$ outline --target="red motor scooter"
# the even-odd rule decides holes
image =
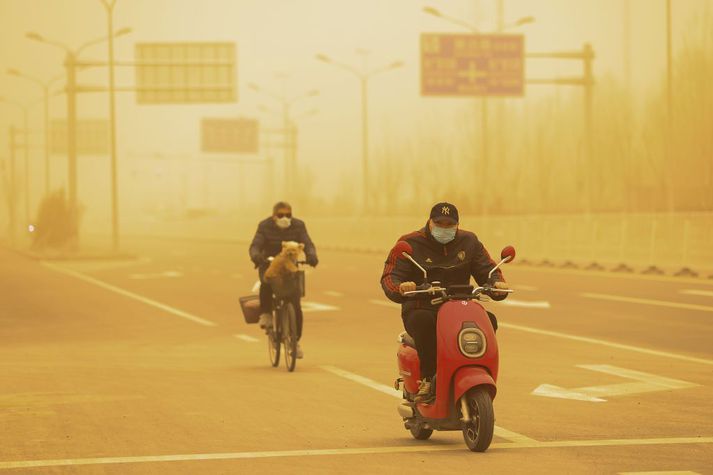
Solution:
[[[403,388],[404,402],[397,407],[406,427],[416,439],[427,440],[434,430],[462,430],[465,443],[471,451],[483,452],[488,448],[492,440],[494,428],[493,400],[496,394],[499,359],[497,342],[491,321],[485,309],[476,300],[486,301],[488,293],[495,290],[488,286],[474,288],[469,285],[458,285],[443,287],[436,281],[428,283],[428,272],[412,258],[410,245],[404,241],[397,243],[396,252],[416,265],[424,274],[424,283],[411,292],[406,292],[405,296],[426,296],[434,304],[442,303],[437,316],[437,369],[435,379],[435,400],[428,404],[413,402],[418,391],[420,376],[419,358],[412,337],[405,332],[401,333],[398,339],[399,347],[397,352],[399,375],[394,386],[397,390]],[[503,264],[514,260],[515,250],[511,245],[502,250],[501,260],[490,272],[489,276]]]

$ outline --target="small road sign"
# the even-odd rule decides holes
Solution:
[[[100,155],[108,153],[109,147],[109,127],[107,119],[81,119],[77,121],[77,134],[76,150],[78,155]],[[67,121],[62,119],[54,119],[50,125],[50,151],[54,154],[66,154],[68,142],[67,131]]]
[[[258,153],[259,143],[259,124],[257,120],[245,118],[204,118],[201,123],[202,141],[202,151],[210,153],[239,153],[254,154]]]
[[[521,96],[524,92],[525,77],[524,56],[524,36],[511,34],[421,34],[421,91],[423,96]]]
[[[137,101],[140,104],[224,103],[237,101],[236,82],[236,48],[234,43],[140,43],[136,45],[135,52],[136,60],[135,64]]]

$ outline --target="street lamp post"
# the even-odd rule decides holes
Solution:
[[[30,187],[29,154],[29,126],[28,113],[29,105],[5,99],[0,97],[0,101],[14,106],[18,108],[22,111],[23,119],[23,140],[22,144],[24,167],[24,186],[25,222],[26,226],[31,223],[30,201]],[[15,149],[18,148],[15,129],[11,129],[11,146],[12,150],[11,159],[11,176],[13,181],[12,192],[14,195],[15,189],[14,182],[14,163]],[[15,198],[13,196],[13,203]]]
[[[50,172],[51,174],[49,157],[50,153],[49,132],[49,94],[51,85],[55,82],[63,77],[63,75],[56,76],[48,81],[43,81],[40,79],[22,72],[16,69],[8,69],[7,72],[10,75],[25,79],[39,85],[43,92],[44,110],[44,150],[45,172],[45,195],[48,195],[50,191]]]
[[[264,94],[274,99],[280,103],[282,107],[282,113],[283,127],[282,131],[284,139],[284,167],[285,185],[288,196],[292,196],[295,192],[294,183],[294,174],[296,170],[296,145],[294,141],[291,124],[290,113],[292,106],[297,102],[301,100],[319,95],[319,90],[311,90],[301,95],[290,98],[286,96],[264,88],[255,83],[249,83],[248,87],[256,92]]]
[[[377,74],[393,70],[403,66],[403,61],[395,61],[385,66],[368,71],[365,58],[363,67],[361,71],[349,65],[336,61],[324,54],[321,53],[316,55],[316,59],[327,64],[330,64],[347,71],[356,76],[360,82],[361,101],[362,155],[362,204],[364,213],[368,212],[369,206],[370,179],[369,178],[369,151],[368,110],[368,82],[371,77]],[[359,52],[366,55],[366,52],[360,50]]]
[[[487,180],[489,152],[489,123],[488,102],[486,97],[480,99],[480,106],[481,118],[480,125],[482,166]],[[508,29],[521,26],[535,22],[535,18],[531,16],[522,17],[513,22],[506,24],[504,17],[504,4],[503,0],[498,0],[497,7],[497,25],[495,31],[497,33],[502,33]],[[458,18],[447,15],[434,7],[426,6],[422,11],[427,14],[444,20],[450,23],[463,27],[474,34],[481,33],[479,29],[473,25]],[[481,199],[481,214],[485,215],[487,211],[485,199]]]
[[[119,250],[119,231],[118,188],[117,166],[116,133],[115,92],[114,57],[113,12],[116,4],[116,0],[101,0],[101,1],[107,12],[108,58],[109,86],[109,109],[110,117],[109,122],[111,177],[112,228],[112,240],[114,252]]]
[[[74,219],[78,219],[77,196],[77,164],[76,131],[77,116],[76,109],[76,98],[78,90],[76,75],[78,64],[77,59],[81,52],[88,47],[131,32],[130,28],[125,28],[108,35],[87,42],[73,50],[63,43],[47,39],[35,32],[26,33],[26,37],[31,40],[57,47],[65,52],[64,64],[66,72],[66,82],[65,91],[67,99],[67,145],[69,208]]]

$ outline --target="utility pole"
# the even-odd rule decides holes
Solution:
[[[110,152],[111,186],[112,226],[112,239],[113,249],[115,252],[119,250],[119,219],[118,196],[117,158],[116,133],[116,119],[114,57],[114,43],[113,14],[116,0],[101,0],[107,11],[108,59],[109,87],[109,130]]]
[[[589,174],[593,155],[593,91],[595,83],[593,71],[593,61],[595,57],[595,53],[591,45],[588,43],[583,45],[582,50],[572,51],[526,53],[527,58],[542,58],[570,60],[581,60],[583,65],[583,77],[569,78],[527,79],[527,84],[550,85],[571,85],[583,87],[583,118],[584,152],[581,157],[577,177],[582,180],[584,191],[584,208],[588,214],[591,210],[591,190]]]
[[[315,56],[317,60],[332,65],[349,72],[358,78],[360,82],[361,102],[362,148],[362,213],[368,213],[370,202],[369,198],[370,188],[369,166],[368,101],[368,81],[372,76],[399,68],[403,66],[403,61],[395,61],[385,66],[375,69],[369,70],[366,58],[369,52],[362,50],[356,51],[363,56],[362,66],[361,70],[344,63],[334,60],[325,54],[319,53]]]
[[[16,151],[17,147],[16,140],[16,131],[14,126],[10,126],[9,133],[10,163],[10,187],[9,206],[10,210],[9,223],[9,231],[11,244],[15,247],[16,241],[16,191],[15,171],[16,157]]]
[[[584,110],[586,163],[585,170],[585,209],[588,215],[592,210],[592,188],[591,177],[593,173],[593,89],[594,84],[592,62],[594,58],[594,53],[591,44],[586,43],[583,48],[584,100]]]
[[[66,69],[66,85],[65,89],[67,101],[67,150],[68,172],[68,195],[70,212],[75,220],[77,217],[77,161],[76,138],[76,126],[77,122],[76,99],[77,90],[76,79],[76,57],[73,52],[67,51],[64,64]]]
[[[665,131],[666,153],[666,158],[667,166],[663,167],[668,171],[668,212],[674,213],[676,206],[676,182],[675,175],[676,167],[674,163],[674,134],[673,87],[672,30],[672,9],[671,0],[666,0],[666,33],[667,75],[666,92],[667,114],[667,130]]]
[[[368,77],[365,75],[360,78],[361,86],[360,88],[361,92],[362,125],[362,183],[363,205],[366,214],[370,208],[370,196],[369,157],[369,142],[368,119]]]
[[[30,179],[29,156],[29,133],[28,112],[27,107],[23,107],[23,149],[24,163],[25,211],[25,225],[29,225],[31,222],[30,199]]]

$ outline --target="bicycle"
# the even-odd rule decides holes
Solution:
[[[298,337],[297,332],[297,321],[295,308],[291,301],[297,294],[304,297],[304,271],[300,270],[280,285],[271,284],[273,289],[272,319],[273,324],[267,329],[268,349],[271,365],[276,368],[279,364],[281,353],[281,346],[284,347],[284,359],[288,372],[293,372],[296,366]],[[298,266],[306,263],[303,261],[298,261]]]

